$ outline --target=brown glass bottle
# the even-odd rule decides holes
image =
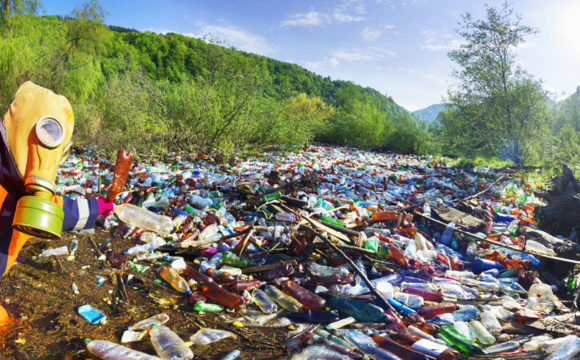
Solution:
[[[439,360],[453,360],[459,357],[460,353],[446,346],[412,334],[405,330],[393,334],[393,340],[402,345],[424,354],[435,357]]]
[[[107,194],[106,200],[111,203],[115,198],[123,189],[125,185],[128,175],[130,169],[132,165],[133,154],[123,149],[119,149],[118,153],[117,160],[114,171],[113,180],[112,184]]]
[[[372,338],[380,347],[389,351],[397,355],[403,359],[414,360],[432,360],[436,359],[436,358],[414,350],[410,348],[404,346],[394,341],[387,336],[373,335]]]
[[[303,305],[305,309],[310,310],[318,310],[323,308],[326,302],[326,300],[304,288],[297,284],[291,280],[285,280],[281,285],[283,291],[297,300]]]

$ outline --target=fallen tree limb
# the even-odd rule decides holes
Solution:
[[[497,246],[528,254],[548,259],[580,265],[580,261],[576,260],[547,255],[527,251],[518,247],[503,244],[503,243],[492,240],[486,238],[484,239],[477,235],[461,229],[456,227],[455,231],[459,232],[472,238],[479,242],[484,241]],[[415,214],[425,219],[443,226],[447,225],[446,223],[432,218],[428,216],[421,213],[415,212]]]

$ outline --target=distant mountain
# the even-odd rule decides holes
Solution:
[[[412,112],[413,115],[425,121],[428,125],[434,122],[441,111],[443,111],[447,104],[441,103],[437,104],[434,104],[422,109]]]

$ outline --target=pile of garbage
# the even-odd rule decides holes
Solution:
[[[237,327],[276,327],[286,329],[293,359],[361,359],[366,356],[378,359],[457,359],[472,356],[479,357],[573,359],[580,353],[580,326],[576,324],[575,300],[577,278],[574,274],[575,232],[566,239],[556,238],[536,228],[533,210],[543,202],[533,194],[541,184],[526,180],[509,169],[476,168],[468,170],[453,166],[448,159],[380,153],[337,147],[312,146],[299,154],[267,154],[231,166],[211,163],[211,159],[168,156],[165,162],[139,162],[132,168],[125,190],[117,196],[114,213],[101,224],[116,238],[131,238],[136,244],[121,253],[106,250],[102,255],[113,267],[125,270],[127,284],[146,273],[153,273],[170,292],[180,292],[189,312],[224,314],[218,318]],[[192,344],[211,344],[236,335],[226,330],[203,328],[186,340],[165,325],[170,317],[163,313],[129,326],[117,343],[99,339],[87,341],[88,352],[101,359],[193,359]],[[76,197],[105,192],[113,179],[110,163],[92,161],[95,155],[90,150],[72,157],[60,167],[58,191]],[[100,323],[107,317],[91,306],[77,309],[88,322]],[[156,356],[130,349],[132,344],[151,340]],[[569,275],[557,275],[546,264],[560,264]],[[235,350],[223,359],[243,358],[243,351]]]

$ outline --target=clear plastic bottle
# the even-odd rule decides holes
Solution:
[[[104,360],[160,360],[160,358],[144,353],[140,352],[112,342],[101,340],[94,340],[87,343],[87,348],[90,353]]]
[[[577,356],[580,351],[580,339],[576,336],[569,336],[559,349],[552,353],[546,360],[566,360],[577,359]]]
[[[501,325],[494,314],[490,311],[485,311],[481,313],[481,322],[484,327],[488,330],[491,335],[498,336],[501,334]]]
[[[129,327],[128,328],[135,331],[151,329],[155,324],[162,325],[166,323],[169,319],[169,315],[165,313],[160,313],[143,320],[140,321]]]
[[[374,355],[377,359],[382,360],[400,360],[401,358],[394,354],[389,351],[379,347],[377,343],[369,336],[359,330],[351,330],[347,332],[347,341],[351,343],[364,353],[368,353]]]
[[[193,352],[177,334],[164,325],[154,326],[150,332],[151,342],[156,352],[162,360],[183,360],[192,359],[194,356]]]
[[[264,292],[275,302],[283,308],[291,312],[295,312],[302,309],[302,305],[299,301],[288,295],[287,295],[280,290],[274,286],[270,285],[266,285],[264,288]]]
[[[191,292],[190,287],[186,280],[182,277],[179,274],[176,270],[169,266],[164,266],[160,268],[159,274],[161,278],[165,281],[177,291],[183,293],[187,293]]]
[[[233,333],[225,330],[205,328],[200,328],[196,333],[191,336],[189,341],[194,345],[205,345],[210,344],[223,339],[230,337],[235,337],[237,336]]]
[[[551,313],[554,307],[554,297],[552,289],[548,284],[533,284],[530,288],[528,292],[528,306],[533,310],[538,310],[544,312],[548,314]]]
[[[172,218],[165,216],[156,214],[146,209],[130,204],[121,204],[114,207],[114,211],[117,217],[122,221],[128,224],[147,230],[155,232],[164,237],[169,235],[172,223]]]
[[[543,254],[552,256],[556,256],[556,255],[555,251],[545,246],[538,242],[531,240],[527,240],[525,246],[525,250],[534,253],[539,254]]]
[[[482,324],[482,323],[476,320],[471,320],[469,323],[469,327],[473,334],[481,344],[487,345],[491,345],[496,342],[496,338],[490,334],[487,330]]]
[[[351,359],[350,357],[331,350],[324,346],[320,345],[312,345],[307,347],[301,352],[293,356],[290,360],[315,360],[319,359],[332,360],[347,360]]]
[[[315,276],[323,277],[327,276],[338,275],[344,277],[349,275],[349,270],[344,267],[338,267],[336,268],[322,265],[312,262],[307,267],[311,274]]]
[[[211,207],[213,205],[213,201],[209,198],[205,198],[194,194],[188,195],[191,205],[200,210],[204,210]]]
[[[278,309],[278,307],[274,301],[263,291],[259,289],[253,289],[252,295],[254,302],[263,312],[268,314],[275,313]]]
[[[410,307],[411,308],[416,309],[423,305],[424,301],[424,300],[421,296],[405,293],[396,292],[393,298],[398,301]]]
[[[39,253],[39,257],[47,257],[52,256],[67,255],[69,254],[68,247],[66,246],[62,246],[62,247],[44,250],[40,255]]]
[[[441,236],[441,242],[446,245],[450,244],[451,240],[452,237],[455,230],[455,222],[451,222],[447,224],[443,233]]]
[[[166,244],[166,241],[159,237],[155,237],[149,242],[145,244],[139,245],[137,245],[128,249],[123,253],[126,255],[132,255],[146,253],[150,252]]]

